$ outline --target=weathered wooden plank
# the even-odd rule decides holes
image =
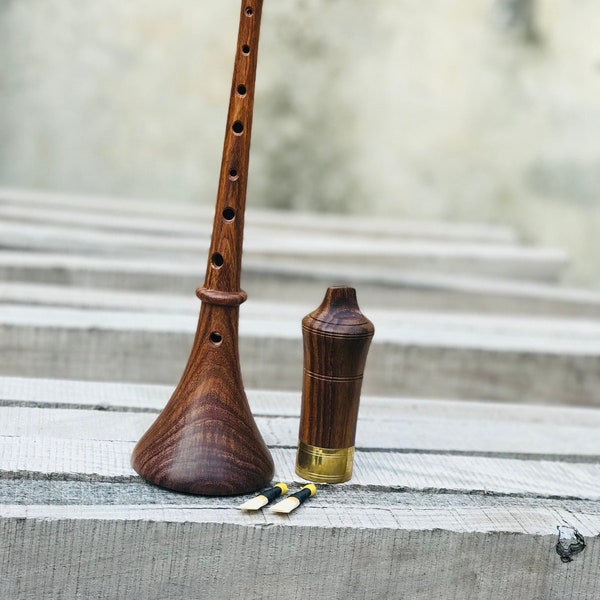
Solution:
[[[596,405],[600,404],[600,323],[591,321],[497,318],[419,313],[370,313],[376,332],[365,372],[364,392],[372,394],[495,400],[553,404]],[[176,384],[188,357],[196,321],[193,315],[82,310],[4,305],[0,320],[0,373],[11,375]],[[249,302],[242,309],[240,347],[242,368],[247,387],[266,389],[300,389],[302,350],[300,335],[301,310],[283,305],[262,305]]]
[[[141,521],[139,509],[127,518],[94,511],[95,517],[80,519],[49,506],[35,511],[5,507],[0,520],[4,542],[0,556],[4,576],[0,584],[3,597],[52,600],[80,597],[168,599],[229,598],[233,589],[240,599],[302,598],[307,596],[328,600],[340,598],[375,599],[486,598],[508,600],[558,600],[564,598],[582,600],[597,597],[599,589],[595,568],[600,554],[598,538],[590,538],[586,550],[571,563],[563,565],[555,552],[556,530],[523,534],[510,531],[476,531],[469,534],[443,529],[345,527],[250,522],[245,525],[214,522],[190,510],[184,523],[166,509]],[[307,508],[305,514],[323,517],[322,511]]]
[[[349,483],[340,485],[372,486],[385,489],[390,489],[471,493],[513,494],[537,497],[556,497],[589,500],[600,500],[600,464],[474,456],[373,451],[356,451],[353,476]],[[140,478],[132,469],[129,463],[134,442],[44,437],[24,438],[0,437],[0,479],[59,479],[125,481],[136,481]],[[282,481],[303,481],[294,473],[295,449],[274,447],[272,451],[276,469],[275,479]]]
[[[56,407],[127,411],[144,411],[159,412],[173,391],[174,386],[153,385],[107,382],[97,382],[57,379],[6,377],[0,377],[0,404],[4,406],[29,406],[49,408]],[[288,396],[299,397],[294,392],[251,392],[257,395],[256,405],[262,405],[261,396],[267,396],[264,402],[267,412],[274,403],[289,405]],[[275,414],[271,411],[265,414]]]
[[[458,415],[441,417],[427,416],[416,417],[406,411],[406,402],[393,398],[384,412],[368,397],[363,399],[357,430],[356,445],[359,449],[395,450],[405,452],[425,452],[500,455],[522,458],[546,458],[584,462],[595,461],[600,462],[600,440],[596,434],[600,421],[600,410],[575,411],[575,422],[570,421],[568,413],[563,415],[563,422],[541,423],[534,417],[521,421],[504,415],[501,419],[492,419],[493,409],[488,417],[473,418]],[[156,418],[156,413],[103,411],[83,409],[48,409],[28,407],[0,407],[0,437],[51,437],[71,439],[121,441],[137,441]],[[255,410],[256,421],[267,444],[274,447],[293,447],[297,444],[300,398],[295,396],[292,408],[296,414],[292,416],[262,415]],[[250,394],[253,407],[261,404],[261,397]],[[536,406],[537,414],[541,417],[545,409]],[[587,423],[576,422],[587,418]],[[161,400],[164,406],[167,396]]]
[[[240,498],[226,498],[218,499],[195,497],[188,504],[128,505],[78,505],[77,511],[73,511],[73,505],[44,505],[0,504],[0,518],[59,519],[110,521],[115,519],[180,523],[217,523],[259,527],[272,526],[296,528],[310,526],[327,528],[402,529],[415,531],[433,529],[460,532],[507,532],[524,534],[541,533],[555,535],[557,524],[574,527],[585,537],[600,535],[600,508],[597,504],[570,501],[564,507],[556,500],[529,499],[528,503],[519,498],[498,506],[487,506],[485,501],[465,502],[465,497],[446,495],[441,502],[438,495],[434,502],[419,502],[421,498],[415,494],[389,494],[397,502],[390,502],[374,491],[370,500],[367,494],[361,494],[362,499],[367,501],[370,514],[362,506],[335,506],[336,496],[344,497],[339,490],[329,490],[329,494],[319,494],[291,518],[283,518],[268,511],[245,513],[237,510]],[[409,501],[397,501],[400,495],[410,497]],[[580,506],[589,511],[587,515],[577,510]],[[376,504],[381,499],[382,505]]]
[[[144,227],[157,231],[192,232],[188,221],[211,222],[214,214],[214,206],[177,202],[161,202],[156,200],[74,195],[16,189],[0,188],[0,215],[5,218],[16,218],[35,221],[42,219],[60,223],[83,223],[121,228],[129,230]],[[516,243],[516,233],[508,227],[488,224],[424,221],[412,221],[405,219],[374,218],[367,215],[357,215],[319,214],[251,208],[246,211],[246,225],[251,230],[255,227],[273,227],[296,231],[321,231],[387,237],[450,240],[466,240],[482,242]],[[134,216],[136,226],[131,225]]]
[[[315,264],[341,264],[448,272],[476,273],[504,277],[532,279],[542,281],[556,281],[568,263],[565,251],[548,248],[526,248],[518,246],[463,243],[380,240],[376,243],[371,240],[307,233],[298,237],[282,231],[265,235],[245,236],[244,252],[247,257],[272,261],[288,260],[292,259]],[[111,255],[129,254],[140,256],[172,257],[175,261],[179,255],[196,257],[207,255],[209,239],[166,237],[147,234],[123,232],[108,232],[91,229],[0,221],[0,234],[4,248],[28,250],[71,252]]]
[[[347,508],[354,515],[361,514],[364,523],[374,524],[387,516],[395,513],[394,519],[402,519],[410,510],[424,517],[402,526],[410,527],[427,526],[427,513],[431,514],[435,525],[458,531],[486,528],[494,528],[523,533],[545,530],[546,523],[576,527],[585,536],[595,535],[598,526],[597,519],[600,514],[600,505],[597,501],[568,498],[544,498],[520,495],[445,493],[438,491],[408,491],[352,485],[318,485],[318,493],[305,507],[325,509],[334,508],[343,517]],[[81,507],[112,506],[116,515],[119,507],[148,509],[152,507],[174,509],[178,507],[202,510],[219,510],[228,511],[254,495],[214,497],[179,494],[150,484],[140,479],[133,481],[113,481],[62,479],[56,478],[0,479],[0,506],[71,506],[74,513]],[[306,516],[304,511],[297,511],[287,523],[303,523]],[[508,516],[522,513],[521,519]],[[282,522],[282,518],[276,518],[274,522]],[[369,518],[371,509],[374,519]],[[461,514],[468,515],[464,521]],[[528,517],[537,514],[537,519]],[[252,515],[260,518],[260,513]]]
[[[343,485],[319,486],[319,494],[287,518],[264,511],[249,515],[236,510],[241,498],[204,498],[171,493],[142,482],[128,465],[134,436],[154,415],[140,410],[155,410],[169,387],[0,378],[0,397],[13,405],[0,410],[0,598],[37,599],[140,597],[146,599],[230,597],[232,588],[240,598],[385,598],[465,598],[558,600],[565,597],[586,600],[600,593],[596,567],[600,553],[600,464],[563,461],[400,451],[357,451],[354,479]],[[397,399],[412,417],[415,429],[427,429],[417,417],[446,421],[436,435],[451,444],[470,434],[459,425],[468,420],[481,445],[486,437],[485,424],[502,429],[502,421],[518,424],[558,430],[559,426],[595,429],[600,411]],[[273,447],[278,479],[300,483],[293,471],[295,449],[276,445],[288,443],[281,422],[294,423],[298,417],[279,418],[275,415],[297,415],[298,394],[250,392],[251,403],[273,417],[258,417],[267,434],[283,436]],[[394,413],[394,398],[363,398],[367,423],[392,431],[405,417]],[[568,563],[560,561],[556,542],[576,542],[585,537],[585,548]],[[25,408],[19,404],[35,406],[73,403],[74,409]],[[89,410],[85,405],[109,407],[114,411]],[[117,407],[131,407],[138,412],[115,412]],[[536,434],[529,436],[535,448]],[[570,444],[566,436],[559,444]]]
[[[600,427],[600,411],[595,408],[570,407],[477,401],[440,400],[419,398],[369,396],[363,394],[361,400],[360,419],[403,421],[411,418],[444,420],[450,423],[456,420],[473,420],[492,424],[505,421],[519,425],[569,425],[579,427]],[[160,412],[173,391],[173,386],[34,378],[0,377],[0,405],[5,406],[52,408],[56,407],[94,409],[102,411],[137,412]],[[300,409],[300,392],[247,389],[247,394],[253,414],[265,417],[298,417]],[[453,435],[447,430],[446,436]]]

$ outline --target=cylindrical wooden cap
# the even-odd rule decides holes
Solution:
[[[296,472],[306,479],[319,482],[339,482],[346,481],[351,478],[356,428],[363,374],[369,348],[374,332],[374,325],[360,312],[354,287],[340,286],[328,288],[324,300],[318,308],[303,319],[302,324],[304,348],[304,370],[301,413]]]

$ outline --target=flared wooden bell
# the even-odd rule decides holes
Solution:
[[[272,480],[274,469],[272,458],[257,428],[244,392],[237,354],[237,307],[204,304],[201,311],[195,342],[183,377],[164,410],[138,443],[133,453],[132,466],[143,478],[159,486],[178,491],[207,495],[225,495],[246,493],[266,486]]]

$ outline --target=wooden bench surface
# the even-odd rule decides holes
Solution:
[[[2,598],[138,598],[167,600],[178,598],[230,598],[232,588],[238,598],[397,598],[584,599],[597,597],[597,566],[600,555],[600,409],[557,408],[471,402],[362,397],[354,476],[348,484],[320,485],[318,495],[286,518],[264,511],[246,515],[235,508],[248,496],[229,498],[194,497],[164,491],[144,483],[128,465],[133,445],[169,397],[170,387],[0,377],[0,557]],[[248,391],[249,401],[276,463],[277,478],[295,487],[302,483],[293,471],[300,399],[297,393]],[[556,549],[559,536],[565,547],[582,537],[586,548],[563,563]]]

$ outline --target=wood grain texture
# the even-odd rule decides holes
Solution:
[[[600,488],[597,483],[600,476],[600,465],[596,463],[575,463],[550,460],[502,458],[491,456],[459,456],[443,453],[431,454],[372,450],[355,453],[353,478],[350,482],[335,485],[370,487],[383,490],[481,494],[522,495],[539,498],[564,498],[600,501]],[[133,442],[45,437],[15,438],[0,437],[0,479],[45,479],[92,480],[108,482],[133,482],[141,480],[130,465],[130,456],[134,446]],[[297,484],[304,481],[294,473],[296,448],[271,447],[275,467],[274,479]]]
[[[239,362],[238,339],[239,305],[247,298],[240,286],[244,217],[254,93],[262,0],[243,0],[242,4],[223,154],[211,241],[204,286],[196,291],[202,303],[195,339],[187,365],[179,383],[165,408],[135,447],[131,460],[133,468],[145,479],[159,486],[182,492],[211,495],[239,494],[260,489],[272,479],[274,467],[270,453],[260,434],[249,408],[243,385]]]
[[[214,494],[218,495],[242,493],[259,489],[269,482],[273,474],[273,462],[250,411],[243,387],[237,350],[238,307],[213,305],[206,303],[202,305],[197,334],[188,364],[180,382],[164,410],[138,443],[133,454],[132,464],[136,471],[149,481],[167,488],[190,493]],[[215,331],[219,336],[219,342],[214,341]]]
[[[59,600],[75,598],[142,598],[146,600],[228,599],[233,589],[239,599],[290,600],[311,597],[327,600],[350,598],[358,600],[429,600],[433,598],[513,600],[591,600],[600,592],[594,568],[600,558],[599,538],[590,538],[584,555],[564,566],[555,554],[556,535],[552,533],[472,532],[467,534],[446,529],[428,530],[351,527],[327,528],[309,523],[290,527],[262,523],[239,525],[217,522],[169,522],[169,512],[155,511],[159,520],[139,520],[139,512],[130,512],[131,518],[107,518],[109,513],[77,519],[67,515],[52,517],[51,509],[37,518],[22,511],[1,518],[3,536],[0,557],[3,574],[0,589],[4,598]]]
[[[374,332],[374,326],[360,311],[354,289],[349,287],[329,287],[319,307],[302,319],[304,358],[302,401],[299,435],[299,440],[311,446],[330,449],[346,449],[354,446],[363,375],[370,345]]]

